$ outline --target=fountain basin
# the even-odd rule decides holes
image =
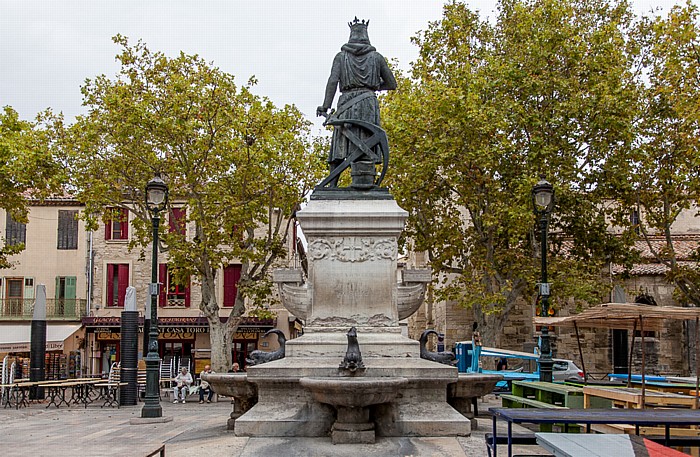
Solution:
[[[334,406],[355,407],[363,407],[390,402],[396,398],[401,387],[407,384],[408,380],[402,377],[308,377],[299,379],[301,385],[311,391],[313,397],[316,401]]]
[[[371,444],[375,442],[375,424],[370,415],[369,406],[392,402],[399,396],[401,388],[408,384],[408,379],[401,377],[306,377],[299,380],[300,385],[309,390],[315,401],[336,407],[337,413],[337,419],[333,425],[331,434],[333,444],[340,444],[363,443]]]
[[[258,402],[258,391],[256,385],[248,381],[247,377],[247,373],[202,373],[202,379],[206,381],[211,385],[213,390],[219,395],[232,397],[232,411],[227,422],[227,429],[234,430],[236,420]]]

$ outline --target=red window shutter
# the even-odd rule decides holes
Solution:
[[[168,271],[167,264],[159,264],[159,281],[161,284],[160,288],[159,301],[159,306],[166,306],[167,302],[167,298],[168,280],[167,281]]]
[[[183,235],[185,232],[186,212],[186,208],[171,208],[171,215],[169,223],[169,232],[176,232],[179,234]]]
[[[111,240],[112,238],[112,221],[111,219],[105,222],[105,240]]]
[[[230,265],[224,268],[224,292],[223,307],[232,307],[234,306],[237,293],[237,285],[240,279],[241,273],[241,265]]]
[[[190,282],[189,278],[187,284],[185,287],[185,307],[190,307]]]
[[[121,211],[121,215],[120,219],[121,223],[121,239],[128,239],[129,217],[129,210],[127,209],[122,209]]]
[[[114,300],[113,292],[114,290],[114,282],[113,284],[114,276],[114,272],[115,264],[107,264],[107,281],[106,306],[113,306]]]
[[[118,307],[123,307],[124,306],[126,290],[129,284],[129,264],[118,264]]]

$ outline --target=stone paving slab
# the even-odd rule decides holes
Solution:
[[[3,457],[76,457],[143,456],[165,444],[167,457],[225,457],[350,456],[354,457],[395,456],[407,457],[430,456],[461,456],[478,457],[487,456],[483,435],[491,429],[491,419],[485,414],[478,419],[479,427],[468,437],[410,438],[379,438],[375,445],[332,445],[330,438],[254,438],[238,437],[226,429],[226,421],[231,410],[230,399],[222,399],[218,402],[200,405],[196,401],[183,404],[162,403],[164,416],[173,416],[172,422],[156,424],[130,425],[130,419],[140,417],[142,403],[135,407],[107,408],[91,405],[87,409],[77,406],[46,409],[44,404],[33,404],[29,408],[13,409],[0,409],[0,440]],[[517,454],[532,455],[542,454],[543,450],[537,446],[516,447]],[[488,407],[500,405],[500,401],[493,395],[479,405],[480,412],[486,412]],[[499,424],[505,433],[505,424]],[[516,426],[513,431],[523,430]]]

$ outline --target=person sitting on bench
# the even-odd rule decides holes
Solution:
[[[211,386],[208,382],[201,378],[202,375],[206,373],[214,373],[211,369],[210,365],[206,365],[200,375],[199,404],[204,403],[204,395],[206,391],[208,394],[207,403],[211,403],[214,392]]]
[[[176,386],[174,388],[174,395],[175,399],[173,403],[178,403],[181,397],[181,403],[184,404],[187,395],[190,387],[193,382],[193,378],[186,367],[182,367],[180,372],[175,379]]]

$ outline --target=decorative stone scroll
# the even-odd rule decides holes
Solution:
[[[391,260],[395,260],[397,257],[398,248],[396,240],[391,238],[377,239],[354,237],[346,237],[329,240],[325,239],[316,239],[309,244],[309,255],[312,260],[320,260],[324,258],[341,262],[349,262],[353,263],[358,262],[372,261],[384,259]]]

